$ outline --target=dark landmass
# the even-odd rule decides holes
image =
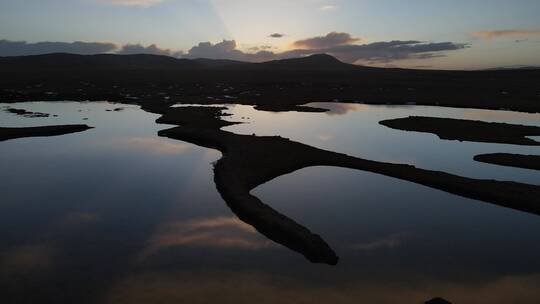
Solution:
[[[328,55],[315,55],[308,57],[273,61],[262,63],[249,63],[226,60],[196,59],[192,60],[152,55],[97,55],[50,54],[34,56],[12,57],[0,57],[0,99],[4,102],[39,100],[47,101],[66,100],[80,101],[104,100],[135,104],[146,102],[165,102],[205,104],[230,103],[257,105],[265,109],[286,110],[307,102],[326,101],[359,102],[377,104],[410,104],[492,109],[505,109],[528,112],[540,112],[540,69],[523,70],[465,71],[421,70],[364,67],[343,63]]]
[[[508,166],[522,168],[536,170],[540,170],[540,156],[536,155],[524,155],[504,153],[494,153],[492,154],[486,154],[478,155],[474,156],[474,160],[476,161],[505,166]]]
[[[26,127],[24,128],[8,128],[0,127],[0,141],[26,137],[41,137],[62,135],[72,133],[80,132],[93,128],[86,125],[56,125],[54,126]]]
[[[540,193],[540,186],[530,185],[516,182],[474,179],[441,172],[421,169],[410,165],[387,163],[367,160],[316,148],[277,136],[239,135],[219,129],[235,123],[221,120],[222,111],[226,108],[212,107],[184,107],[170,108],[148,104],[142,109],[163,115],[156,122],[181,126],[160,131],[159,135],[222,151],[223,156],[214,166],[214,180],[221,195],[233,212],[243,221],[253,226],[266,237],[304,255],[310,261],[335,265],[338,261],[338,257],[326,242],[318,235],[313,233],[305,227],[277,212],[250,193],[252,189],[279,176],[310,166],[332,166],[356,169],[376,173],[409,181],[458,195],[540,215],[540,204],[538,200]]]
[[[3,111],[14,114],[30,118],[39,117],[48,117],[51,115],[50,114],[38,112],[33,112],[22,109],[11,108],[7,108]]]
[[[420,132],[436,134],[440,139],[478,142],[497,143],[521,145],[540,145],[540,143],[526,136],[540,136],[540,127],[509,124],[457,119],[428,117],[414,116],[408,116],[410,117],[379,121],[380,124],[394,129]]]

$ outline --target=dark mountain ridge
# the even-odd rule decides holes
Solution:
[[[93,69],[97,68],[130,69],[164,69],[168,70],[175,69],[214,69],[218,68],[233,69],[273,69],[296,70],[336,70],[353,69],[357,67],[353,65],[344,63],[329,55],[320,54],[299,58],[277,60],[260,63],[251,63],[233,60],[200,58],[194,59],[176,58],[168,56],[143,54],[131,55],[104,54],[92,55],[81,55],[65,53],[51,53],[53,54],[7,57],[0,57],[0,67],[5,68],[29,68],[33,69],[46,68],[88,68]]]
[[[409,69],[365,67],[344,63],[331,56],[322,54],[298,58],[278,60],[260,63],[250,63],[228,60],[200,59],[179,59],[167,56],[147,55],[93,55],[50,54],[34,56],[12,57],[0,57],[0,100],[7,102],[31,100],[105,100],[131,102],[166,100],[170,102],[203,103],[234,102],[283,109],[313,101],[346,101],[380,104],[411,104],[494,109],[508,109],[529,112],[540,112],[540,70],[527,69],[484,71],[415,70]]]

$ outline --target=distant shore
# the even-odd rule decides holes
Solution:
[[[230,103],[255,105],[267,110],[284,111],[309,102],[351,102],[404,105],[408,104],[530,112],[540,112],[540,70],[451,71],[433,70],[418,70],[364,67],[345,64],[329,56],[307,57],[291,62],[286,60],[259,64],[244,63],[212,65],[212,60],[202,61],[191,60],[177,61],[169,57],[149,55],[143,56],[87,56],[64,54],[52,54],[40,56],[16,57],[0,57],[0,98],[2,102],[67,100],[76,101],[107,101],[135,104],[148,103],[178,103],[207,104]]]

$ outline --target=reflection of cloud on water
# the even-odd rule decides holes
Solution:
[[[363,109],[361,108],[366,108],[366,105],[354,103],[341,103],[319,102],[310,103],[305,105],[317,108],[329,109],[329,111],[323,113],[331,116],[336,115],[343,115],[349,112],[353,112],[358,111]]]
[[[164,139],[152,137],[127,137],[125,138],[120,138],[103,142],[97,145],[118,149],[136,149],[145,150],[157,154],[180,154],[193,147],[192,145],[179,141],[175,142]]]
[[[105,303],[127,303],[134,304],[143,303],[147,304],[158,303],[254,303],[333,303],[337,304],[366,303],[394,304],[399,303],[422,303],[436,296],[443,297],[455,303],[494,304],[521,303],[538,303],[540,292],[537,287],[540,283],[540,275],[509,276],[487,281],[476,282],[468,281],[457,283],[443,278],[415,280],[411,278],[399,281],[394,278],[387,278],[380,282],[373,278],[366,280],[332,284],[328,286],[317,284],[313,285],[303,280],[253,272],[248,273],[212,272],[202,273],[177,273],[168,275],[157,273],[140,275],[125,279],[117,283],[108,295]]]
[[[4,253],[0,253],[0,273],[4,272],[11,273],[25,273],[33,271],[45,270],[51,267],[54,254],[54,251],[52,247],[46,244],[36,244],[32,245],[28,245],[15,248]]]
[[[480,120],[491,120],[507,122],[512,120],[517,121],[529,120],[530,121],[540,121],[540,114],[536,113],[530,113],[507,111],[503,111],[481,110],[463,110],[463,117],[467,119]]]
[[[410,240],[414,236],[410,233],[404,232],[390,235],[386,237],[379,239],[366,243],[352,244],[351,248],[362,251],[368,251],[382,249],[392,249],[401,246],[405,241]]]
[[[252,226],[248,225],[234,217],[217,217],[215,218],[206,218],[193,220],[172,222],[163,226],[155,236],[151,238],[149,246],[143,253],[143,257],[151,255],[161,250],[173,247],[181,246],[217,247],[222,248],[236,248],[252,250],[256,250],[274,246],[272,242],[260,236]]]
[[[317,135],[317,138],[322,141],[327,141],[333,139],[334,136],[330,134],[324,133]]]

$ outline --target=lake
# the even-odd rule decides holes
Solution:
[[[0,288],[6,303],[190,303],[222,302],[227,303],[326,303],[420,303],[438,295],[456,303],[538,303],[540,299],[540,220],[538,216],[461,197],[408,182],[371,173],[332,167],[309,167],[278,178],[258,187],[252,192],[265,203],[323,237],[341,258],[336,266],[309,263],[303,256],[269,240],[235,217],[217,192],[213,180],[212,164],[222,156],[217,151],[157,136],[157,132],[170,126],[155,124],[158,115],[145,112],[136,106],[107,103],[33,102],[0,105],[46,113],[52,116],[28,118],[0,110],[1,127],[14,127],[62,124],[87,124],[96,128],[84,132],[52,137],[18,139],[0,142],[0,223]],[[324,113],[274,112],[258,111],[247,105],[228,105],[226,120],[244,122],[223,129],[239,134],[278,135],[316,147],[378,161],[413,164],[419,167],[471,177],[540,184],[540,172],[475,162],[473,155],[500,152],[540,155],[540,147],[465,142],[441,140],[432,134],[394,130],[378,124],[381,120],[416,115],[470,119],[540,126],[540,115],[514,112],[415,106],[379,106],[338,103],[318,103],[313,106],[331,109]]]

